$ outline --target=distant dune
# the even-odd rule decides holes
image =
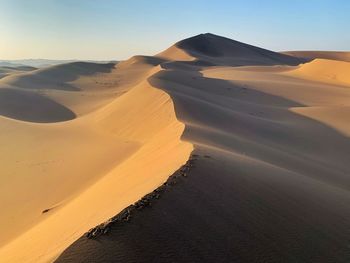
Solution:
[[[0,259],[6,262],[266,262],[349,262],[350,172],[350,126],[348,117],[350,113],[349,62],[338,53],[338,61],[292,53],[282,54],[206,33],[183,40],[154,56],[136,56],[117,64],[72,63],[6,76],[0,80],[0,97],[3,101],[0,107],[0,143],[5,150],[1,151],[0,202],[3,212],[0,217],[1,235]]]
[[[308,59],[317,59],[315,58],[324,59],[337,60],[341,61],[350,62],[350,52],[330,51],[290,51],[286,52],[281,52],[284,54],[297,57],[300,57]]]
[[[20,66],[16,67],[4,66],[0,66],[0,79],[6,76],[18,73],[29,71],[35,70],[36,68],[28,66]]]
[[[0,153],[2,172],[0,179],[0,205],[4,212],[0,217],[1,232],[0,243],[0,261],[11,262],[44,262],[51,261],[64,249],[90,228],[112,216],[131,203],[134,202],[166,180],[168,176],[187,160],[192,149],[191,144],[179,140],[185,126],[175,118],[174,107],[169,95],[149,84],[147,80],[148,76],[161,69],[148,61],[138,58],[118,64],[99,64],[76,62],[9,76],[0,80],[0,121],[1,125],[0,140],[3,149]]]
[[[347,86],[350,86],[350,62],[339,61],[324,59],[316,59],[306,64],[299,68],[292,71],[291,74],[299,77],[303,77],[311,79],[315,81],[325,82],[330,83]]]
[[[207,33],[180,41],[173,46],[157,55],[157,56],[174,61],[194,61],[196,65],[209,66],[219,65],[232,66],[263,65],[297,65],[305,60],[302,59],[274,52],[229,39],[224,37],[218,36],[208,33]]]
[[[0,60],[0,67],[4,66],[13,67],[29,66],[31,67],[42,68],[51,66],[56,65],[69,63],[76,62],[80,62],[77,60],[62,60],[42,59],[25,59],[21,60]],[[114,60],[108,61],[97,61],[90,60],[84,62],[99,63],[115,63],[118,61],[112,61]]]

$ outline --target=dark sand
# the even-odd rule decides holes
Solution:
[[[288,180],[280,180],[270,174],[266,167],[260,174],[255,174],[249,162],[239,161],[227,154],[199,147],[195,152],[200,154],[194,168],[189,172],[187,177],[179,177],[176,184],[166,191],[159,200],[155,200],[150,207],[145,208],[132,215],[130,221],[114,225],[108,233],[93,240],[83,236],[62,254],[56,262],[277,262],[349,262],[350,257],[349,246],[350,222],[349,197],[336,189],[330,189],[326,186],[322,187],[322,194],[315,191],[313,186],[301,178],[295,178],[295,183],[301,183],[303,189],[293,187]]]

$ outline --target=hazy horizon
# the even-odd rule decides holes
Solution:
[[[14,0],[2,0],[0,12],[0,27],[2,34],[2,40],[0,44],[0,60],[42,59],[65,60],[122,60],[137,54],[148,55],[153,55],[165,49],[179,40],[199,34],[208,32],[276,51],[297,50],[325,50],[344,51],[349,50],[350,36],[345,33],[350,24],[347,12],[350,8],[350,2],[340,0],[334,1],[325,0],[319,1],[295,1],[288,3],[277,1],[266,1],[263,6],[259,1],[231,1],[223,0],[215,3],[208,1],[178,1],[170,5],[161,1],[114,1],[110,0],[99,2],[89,0],[85,1],[52,0],[46,1],[32,0],[28,1]]]

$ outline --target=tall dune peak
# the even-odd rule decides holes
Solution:
[[[228,38],[210,33],[203,33],[180,41],[158,55],[158,56],[172,60],[183,61],[204,61],[216,65],[244,66],[247,65],[297,65],[306,62],[306,59],[290,56],[251,45]]]
[[[203,33],[180,41],[175,44],[178,47],[185,50],[190,50],[201,53],[207,55],[216,57],[217,56],[222,56],[224,55],[224,51],[220,49],[221,46],[227,44],[231,41],[234,42],[236,41],[227,38],[212,34],[213,33]]]

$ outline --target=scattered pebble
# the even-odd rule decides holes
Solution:
[[[87,238],[92,239],[102,235],[108,234],[111,229],[112,225],[124,222],[128,222],[132,219],[132,214],[136,212],[152,205],[152,201],[160,198],[161,194],[165,191],[167,187],[175,185],[177,181],[178,176],[187,177],[189,172],[194,166],[194,162],[198,156],[199,155],[193,154],[185,164],[181,168],[168,178],[168,180],[161,186],[156,189],[152,192],[146,195],[136,202],[123,210],[118,214],[105,222],[89,230],[85,235]],[[42,212],[45,213],[49,211],[49,209],[47,209]]]

